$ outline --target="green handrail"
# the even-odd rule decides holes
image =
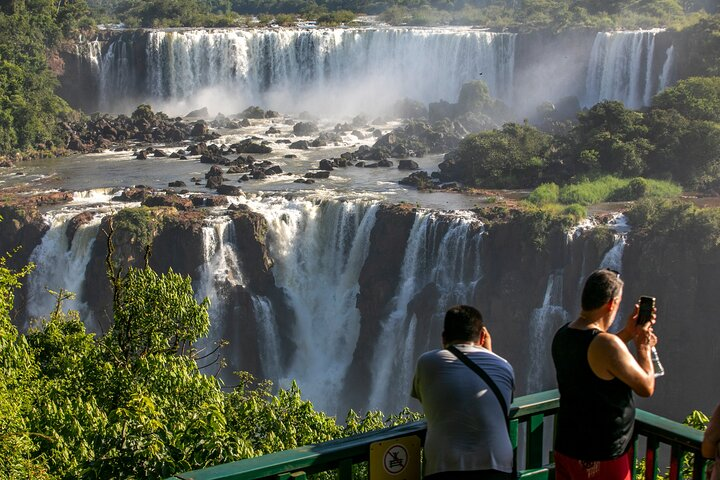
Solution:
[[[426,425],[423,420],[317,444],[273,453],[176,475],[167,480],[240,480],[302,478],[313,473],[332,470],[337,471],[339,480],[348,480],[352,478],[353,465],[368,461],[371,443],[415,435],[424,440]],[[522,479],[554,479],[554,467],[549,458],[543,458],[550,450],[550,446],[543,445],[543,426],[545,417],[554,416],[559,407],[559,394],[556,389],[516,398],[511,407],[511,439],[517,452],[520,425],[524,425],[525,452],[524,465],[519,471]],[[697,453],[693,468],[693,478],[700,479],[705,465],[699,454],[702,432],[641,410],[637,410],[636,433],[647,438],[646,479],[656,478],[659,468],[656,461],[658,444],[670,445],[672,449],[670,471],[672,480],[681,479],[681,457],[687,453]]]

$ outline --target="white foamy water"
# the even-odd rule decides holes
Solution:
[[[619,32],[598,32],[590,56],[586,80],[586,89],[583,106],[590,107],[603,100],[618,100],[623,102],[626,107],[633,109],[649,105],[652,97],[668,85],[674,59],[671,48],[666,54],[664,61],[659,69],[654,65],[655,57],[655,37],[662,29]]]
[[[112,110],[126,98],[142,98],[166,104],[165,112],[175,107],[190,108],[202,104],[227,113],[232,106],[238,109],[257,104],[283,111],[348,112],[372,111],[374,106],[391,105],[395,100],[406,97],[425,102],[443,99],[454,101],[463,82],[479,78],[485,80],[496,97],[510,102],[514,67],[514,34],[489,32],[468,29],[418,28],[382,28],[378,29],[246,29],[159,31],[149,31],[145,56],[147,79],[139,85],[139,75],[133,75],[133,51],[131,42],[124,37],[114,40],[99,63],[103,110]],[[188,98],[196,100],[197,105],[187,103]]]
[[[36,267],[27,279],[28,299],[28,312],[31,318],[48,318],[56,304],[56,298],[47,291],[61,292],[61,289],[75,294],[75,299],[66,301],[63,305],[64,310],[78,310],[89,330],[98,333],[102,330],[95,323],[86,305],[81,297],[82,287],[85,277],[85,270],[90,259],[89,253],[95,241],[102,215],[96,215],[88,222],[78,228],[70,245],[66,234],[69,221],[80,212],[63,210],[45,214],[45,220],[50,226],[41,243],[29,257]],[[25,329],[31,325],[26,323]]]
[[[552,360],[549,347],[553,337],[558,328],[570,320],[570,315],[563,306],[563,293],[564,271],[553,272],[548,278],[542,306],[533,310],[529,325],[529,342],[530,364],[527,376],[527,383],[526,387],[528,392],[535,392],[542,391],[552,386],[552,381],[548,380],[549,372],[552,372]]]
[[[381,331],[374,348],[375,354],[371,364],[372,377],[367,404],[369,408],[393,411],[407,402],[416,358],[421,352],[415,351],[417,323],[417,318],[408,308],[412,300],[426,285],[433,283],[439,294],[432,317],[434,322],[440,322],[447,308],[458,303],[472,303],[474,289],[482,275],[479,251],[482,235],[472,229],[480,222],[464,216],[447,219],[447,231],[439,230],[441,223],[431,212],[419,212],[412,227],[401,269],[399,286],[392,301],[392,312],[381,325]],[[431,338],[425,343],[430,344]]]
[[[336,402],[359,335],[360,315],[355,305],[359,288],[358,279],[368,251],[370,233],[374,225],[378,204],[359,201],[342,201],[313,198],[288,200],[283,197],[267,197],[260,201],[252,198],[247,204],[254,210],[262,214],[268,222],[268,248],[274,263],[273,272],[276,284],[283,292],[296,320],[294,325],[288,326],[297,353],[286,363],[290,366],[276,378],[283,387],[293,379],[303,386],[303,392],[315,401],[320,408],[331,411],[337,407]],[[254,304],[262,322],[260,332],[266,338],[275,334],[277,328],[266,324],[270,309],[266,301],[257,298]],[[273,359],[275,369],[278,359]]]

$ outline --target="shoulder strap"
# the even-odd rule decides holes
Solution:
[[[495,395],[502,409],[506,420],[505,422],[509,436],[512,440],[509,418],[509,410],[506,402],[495,382],[492,379],[482,368],[471,360],[456,347],[454,345],[450,345],[447,349],[452,353],[467,366],[482,378]],[[517,467],[516,449],[513,449],[513,457],[511,478],[515,479],[519,478]]]
[[[488,386],[493,392],[497,398],[498,401],[507,420],[509,414],[508,406],[506,402],[495,382],[492,379],[484,370],[460,351],[453,344],[446,348],[467,366],[483,379]]]

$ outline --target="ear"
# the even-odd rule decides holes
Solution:
[[[618,296],[614,296],[616,297],[613,297],[608,301],[606,305],[607,305],[609,311],[615,308],[615,309],[619,308],[619,304],[621,300],[622,299]]]

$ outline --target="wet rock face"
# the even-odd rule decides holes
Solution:
[[[390,314],[389,304],[396,292],[408,239],[415,219],[415,213],[411,207],[403,205],[386,206],[380,208],[377,213],[375,225],[370,236],[370,244],[368,254],[360,274],[359,281],[360,290],[356,305],[361,315],[361,328],[356,350],[348,374],[348,379],[370,378],[371,372],[369,363],[373,356],[373,347],[381,330],[381,321]],[[356,381],[346,381],[344,394],[349,404],[359,398],[366,386]]]
[[[261,294],[267,294],[275,285],[274,278],[270,270],[273,264],[266,246],[266,238],[268,227],[266,219],[260,214],[247,210],[235,210],[230,214],[235,228],[235,243],[244,272],[248,275],[246,282],[248,289]]]
[[[90,212],[84,212],[77,215],[71,219],[66,231],[66,236],[68,240],[68,249],[70,249],[75,235],[79,228],[88,223],[93,219],[94,215]]]
[[[162,219],[153,238],[149,266],[159,272],[167,272],[170,267],[174,272],[195,277],[203,263],[203,245],[202,226],[205,215],[202,211],[182,211],[165,209],[162,215]],[[82,296],[93,313],[94,317],[105,331],[109,327],[112,317],[112,293],[105,263],[108,252],[108,239],[106,233],[110,231],[110,215],[103,219],[91,252],[85,275]],[[113,243],[115,250],[116,265],[131,266],[139,268],[145,266],[145,246],[136,241],[132,233],[114,225]]]

